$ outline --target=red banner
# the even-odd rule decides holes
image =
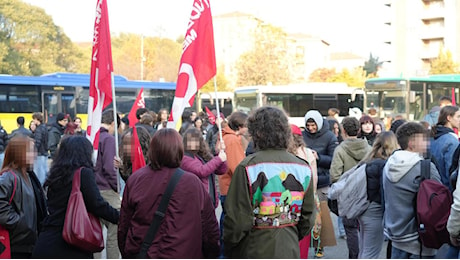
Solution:
[[[194,99],[197,91],[213,77],[216,73],[216,67],[214,41],[212,19],[210,4],[209,0],[194,0],[192,8],[191,16],[188,22],[188,26],[183,45],[181,59],[179,69],[175,95],[168,123],[168,128],[178,128],[177,125],[185,108],[193,105]]]
[[[145,108],[145,103],[143,93],[143,88],[141,88],[135,101],[128,115],[129,122],[129,126],[133,128],[138,121],[138,120],[136,116],[136,111],[140,108]]]
[[[112,75],[113,69],[111,49],[111,43],[107,5],[106,0],[97,0],[96,15],[94,28],[91,66],[90,83],[88,106],[88,116],[87,137],[93,144],[94,149],[98,150],[99,135],[99,131],[101,124],[101,117],[103,109],[107,107],[112,101]]]

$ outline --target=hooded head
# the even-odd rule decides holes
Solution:
[[[305,125],[308,131],[307,124],[307,122],[314,122],[317,126],[317,131],[319,131],[322,129],[323,125],[323,118],[319,111],[315,110],[309,110],[305,115]]]

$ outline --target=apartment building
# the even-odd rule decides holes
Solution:
[[[381,60],[390,61],[385,66],[387,70],[385,74],[396,76],[421,76],[429,74],[430,62],[438,56],[440,49],[451,51],[454,62],[460,63],[460,14],[460,1],[454,0],[383,0],[382,12],[385,12],[384,18],[386,27],[382,34],[382,39],[387,45],[385,52],[386,54]]]

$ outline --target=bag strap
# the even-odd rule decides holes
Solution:
[[[17,176],[12,170],[11,172],[14,177],[14,184],[12,193],[11,197],[9,201],[9,204],[11,204],[15,194],[17,186]]]
[[[160,226],[165,215],[166,210],[169,203],[170,198],[174,190],[177,183],[184,173],[184,171],[179,168],[177,168],[170,180],[160,202],[160,204],[156,211],[152,222],[141,246],[140,252],[138,253],[137,258],[145,259],[147,255],[147,251],[151,245],[152,242]]]
[[[425,180],[430,179],[431,175],[430,173],[431,165],[431,160],[429,159],[423,159],[421,162],[421,181]]]

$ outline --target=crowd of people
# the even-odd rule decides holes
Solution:
[[[307,258],[310,247],[315,258],[327,257],[327,248],[337,245],[335,226],[340,239],[346,239],[348,258],[379,258],[385,241],[388,240],[387,258],[459,258],[460,192],[451,179],[452,169],[458,166],[460,149],[457,131],[460,126],[460,110],[444,97],[440,101],[441,107],[428,117],[430,122],[409,122],[400,116],[389,123],[378,118],[374,110],[356,117],[338,118],[339,110],[331,108],[326,118],[316,110],[305,111],[304,126],[291,125],[286,112],[279,108],[267,106],[256,109],[249,114],[236,111],[227,116],[215,111],[209,114],[186,108],[182,115],[182,125],[178,130],[165,127],[169,113],[164,109],[156,113],[143,107],[136,111],[136,121],[131,128],[128,117],[114,114],[111,109],[102,112],[96,161],[92,157],[93,147],[81,126],[81,119],[58,113],[53,124],[47,126],[41,113],[33,113],[29,128],[25,128],[24,117],[17,117],[18,128],[9,134],[0,127],[0,224],[10,232],[12,258],[101,258],[101,254],[73,247],[63,239],[62,233],[74,172],[81,172],[81,189],[87,210],[98,218],[107,229],[105,244],[107,258],[138,258],[143,247],[147,258]],[[426,158],[431,159],[430,171],[432,179],[443,184],[453,192],[454,200],[447,225],[451,242],[446,253],[424,246],[418,237],[414,204],[420,182],[421,162]],[[328,200],[329,188],[346,172],[359,164],[365,164],[368,208],[355,219],[339,216],[337,225],[333,225]],[[146,166],[133,171],[133,131],[135,127]],[[160,208],[171,181],[177,181],[163,213]],[[156,232],[152,234],[151,225],[156,215],[163,218]],[[119,133],[119,154],[116,150],[115,130]],[[214,212],[220,205],[223,211],[220,217]]]

